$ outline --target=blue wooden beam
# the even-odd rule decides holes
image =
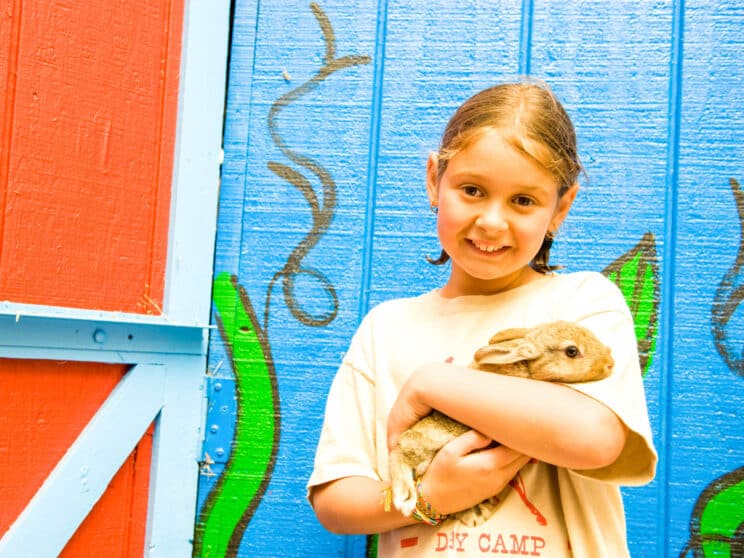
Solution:
[[[171,217],[166,275],[167,288],[164,299],[164,312],[173,319],[183,322],[201,322],[209,320],[214,250],[216,231],[218,196],[222,158],[222,129],[226,83],[228,40],[230,24],[230,0],[192,0],[186,2],[184,26],[182,62],[180,76],[179,109],[172,187]]]
[[[145,555],[149,558],[191,557],[193,550],[193,538],[201,447],[203,439],[203,428],[206,405],[204,382],[205,359],[198,357],[178,357],[169,361],[164,387],[162,409],[158,417],[154,434],[149,496],[148,521],[146,536]]]
[[[20,304],[2,303],[0,307],[0,358],[52,359],[109,363],[162,363],[173,355],[206,355],[207,331],[209,326],[177,324],[166,321],[163,317],[153,317],[111,312],[91,311]]]

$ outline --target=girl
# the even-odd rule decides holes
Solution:
[[[450,277],[443,287],[420,296],[381,303],[365,317],[332,384],[313,472],[308,484],[309,497],[320,523],[334,533],[380,533],[380,556],[472,556],[507,554],[556,557],[616,558],[628,555],[620,485],[644,484],[653,478],[657,459],[651,436],[631,315],[617,287],[597,272],[554,274],[549,262],[549,247],[577,195],[580,167],[573,126],[563,107],[547,88],[533,83],[512,83],[489,88],[468,99],[455,113],[445,129],[438,153],[429,156],[426,177],[428,197],[437,217],[437,231],[443,250],[437,263],[451,262]],[[565,385],[504,376],[466,368],[474,353],[499,329],[530,326],[559,319],[578,322],[592,330],[612,351],[616,367],[608,379],[592,383]],[[418,483],[418,506],[410,518],[383,504],[388,478],[388,453],[401,433],[434,408],[473,428],[441,449]],[[489,498],[498,503],[497,512],[484,524],[470,529],[447,516]]]

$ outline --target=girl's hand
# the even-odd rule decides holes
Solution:
[[[519,471],[531,458],[505,446],[489,447],[493,441],[472,429],[449,442],[437,453],[422,479],[420,491],[438,513],[449,514],[469,508],[487,499],[500,493]]]
[[[422,367],[411,375],[400,391],[397,398],[390,411],[387,424],[387,443],[389,452],[394,448],[401,434],[431,412],[432,408],[423,401],[421,387],[425,381],[422,377],[425,373]]]

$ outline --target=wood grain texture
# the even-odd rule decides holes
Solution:
[[[1,359],[0,364],[0,424],[5,425],[0,431],[0,470],[2,502],[0,509],[0,532],[5,532],[97,410],[123,375],[126,369],[121,366],[65,362]]]
[[[144,550],[148,502],[148,493],[153,432],[152,427],[143,438],[112,480],[104,494],[70,540],[59,558],[70,558],[91,556],[92,551],[113,558],[124,558],[141,556]]]
[[[662,290],[649,296],[661,313],[652,362],[644,378],[653,430],[662,460],[654,483],[624,491],[631,556],[702,556],[705,544],[740,545],[744,514],[727,500],[741,493],[744,440],[742,436],[744,315],[741,308],[744,256],[742,172],[744,119],[742,115],[744,10],[738,0],[584,1],[580,2],[400,0],[319,3],[335,30],[339,54],[367,54],[373,62],[327,79],[317,93],[285,107],[275,125],[291,150],[317,161],[336,182],[335,212],[329,226],[307,255],[306,265],[328,279],[338,296],[337,316],[324,327],[309,327],[296,319],[293,304],[320,315],[329,308],[327,294],[309,274],[299,277],[293,299],[276,287],[268,305],[271,281],[315,221],[306,196],[275,170],[281,164],[302,172],[273,142],[267,116],[273,103],[311,76],[322,61],[321,35],[307,2],[270,0],[236,2],[228,104],[216,271],[234,273],[260,314],[264,310],[282,405],[282,446],[266,496],[244,534],[237,556],[269,556],[279,545],[324,555],[364,556],[363,544],[324,533],[303,500],[327,388],[362,314],[383,300],[416,294],[442,284],[448,270],[427,265],[424,258],[439,254],[434,218],[428,211],[424,190],[424,165],[453,109],[470,94],[492,83],[516,78],[524,70],[549,83],[574,118],[587,177],[582,177],[581,191],[555,245],[551,260],[570,271],[603,270],[643,242]],[[216,334],[210,345],[210,370],[228,386],[232,377],[224,341]],[[229,439],[235,418],[215,404],[213,417],[221,441]],[[290,514],[294,522],[277,533],[271,527]],[[212,465],[217,472],[229,456],[228,443],[221,444],[226,453]],[[306,173],[315,194],[321,200],[319,181]],[[728,526],[728,532],[710,531],[711,524]],[[216,482],[205,475],[204,488]]]
[[[0,79],[4,79],[0,118],[2,137],[0,179],[4,197],[0,235],[0,298],[14,301],[157,314],[162,303],[170,198],[170,183],[176,120],[183,0],[108,2],[105,10],[94,1],[56,2],[18,0],[7,4],[2,24],[3,36],[8,38],[0,64]]]
[[[176,127],[184,0],[94,2],[90,1],[2,0],[0,8],[0,299],[15,302],[160,315],[163,301],[171,192],[171,178]],[[0,362],[0,455],[0,533],[6,530],[124,373],[124,367],[89,364],[4,360]],[[144,437],[66,548],[63,556],[140,556],[144,547],[152,433]]]

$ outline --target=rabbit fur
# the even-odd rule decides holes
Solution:
[[[484,371],[538,380],[572,383],[599,380],[610,376],[614,363],[609,348],[602,344],[590,330],[575,323],[563,321],[556,321],[529,328],[514,328],[501,331],[492,337],[487,345],[477,350],[470,367]],[[437,451],[449,441],[467,431],[470,428],[436,411],[434,411],[402,434],[390,456],[390,468],[392,500],[396,508],[405,515],[411,515],[417,503],[416,479],[423,475]],[[497,504],[490,499],[470,508],[457,513],[453,516],[467,526],[474,527],[486,521],[495,511]]]

